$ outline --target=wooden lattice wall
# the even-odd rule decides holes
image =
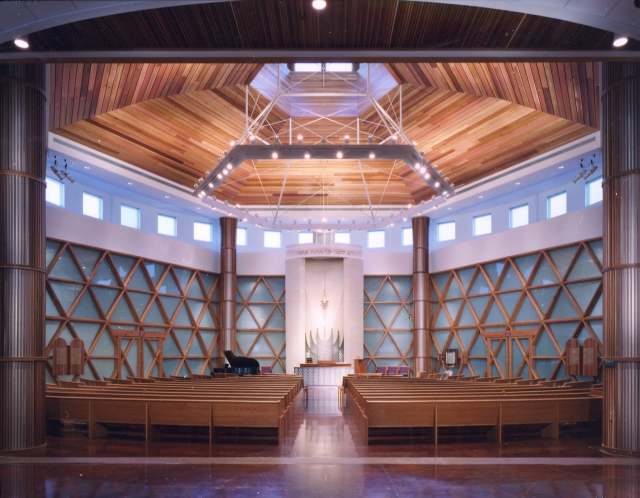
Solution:
[[[161,262],[48,238],[46,250],[47,256],[46,331],[47,355],[51,358],[53,341],[61,336],[68,342],[77,337],[85,342],[85,370],[83,377],[93,378],[138,376],[143,377],[208,373],[213,366],[218,338],[217,299],[218,275]],[[47,382],[55,381],[49,359]],[[70,376],[65,380],[76,379],[80,376]]]

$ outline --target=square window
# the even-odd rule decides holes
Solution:
[[[101,197],[90,194],[86,192],[83,192],[83,214],[94,218],[101,219],[103,218],[103,200]]]
[[[158,215],[158,233],[163,235],[176,236],[177,234],[177,219],[174,217],[163,215]]]
[[[236,245],[239,246],[247,246],[248,237],[247,236],[247,230],[248,229],[239,227],[238,229],[237,227],[236,238]]]
[[[385,234],[384,230],[378,230],[376,231],[369,231],[367,234],[367,244],[369,248],[385,248]]]
[[[46,201],[55,205],[62,207],[64,207],[64,184],[52,178],[46,177]]]
[[[547,217],[548,219],[565,214],[566,214],[566,192],[563,192],[547,197]]]
[[[210,242],[212,241],[212,225],[208,223],[194,222],[194,240]]]
[[[313,232],[299,232],[298,237],[298,243],[301,244],[313,243],[314,241]]]
[[[602,201],[603,199],[602,176],[598,177],[585,183],[585,195],[586,207]]]
[[[509,224],[510,228],[516,228],[522,226],[527,225],[529,221],[529,211],[528,204],[517,206],[509,209]]]
[[[140,210],[137,208],[121,204],[121,225],[137,229],[141,228],[140,227]]]
[[[477,216],[473,218],[473,235],[476,236],[487,234],[490,234],[492,230],[492,219],[491,214],[484,214],[486,215]]]
[[[321,71],[322,67],[322,63],[294,63],[294,72],[317,72]]]
[[[404,227],[406,228],[402,228],[402,245],[405,246],[409,246],[413,245],[413,232],[412,228],[408,227]]]
[[[337,63],[326,63],[326,71],[335,73],[340,72],[353,72],[354,68],[352,63]]]
[[[335,243],[339,243],[350,244],[350,233],[348,232],[337,232],[334,239]]]
[[[456,233],[455,232],[455,220],[450,222],[440,223],[437,225],[437,229],[438,241],[442,241],[455,240]]]
[[[281,232],[277,231],[273,231],[265,230],[264,233],[264,248],[281,248]]]

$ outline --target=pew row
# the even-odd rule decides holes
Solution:
[[[47,386],[46,407],[47,421],[87,423],[89,438],[100,438],[126,427],[134,426],[146,441],[158,440],[162,428],[194,428],[207,434],[210,444],[222,437],[243,440],[261,439],[281,443],[293,416],[292,407],[298,394],[302,389],[302,378],[293,377],[270,380],[236,379],[194,380],[190,381],[120,384],[93,386],[81,385],[74,387]]]

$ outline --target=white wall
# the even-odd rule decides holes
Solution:
[[[601,202],[597,205],[550,219],[517,228],[482,236],[430,252],[429,257],[429,271],[433,273],[493,260],[505,257],[539,250],[602,236],[603,218],[603,207]]]
[[[219,262],[220,258],[219,251],[196,245],[186,243],[175,238],[156,234],[122,226],[118,224],[96,219],[47,204],[47,212],[46,235],[49,237],[146,258],[216,273],[220,271]]]

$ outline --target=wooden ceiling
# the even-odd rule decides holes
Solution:
[[[613,34],[599,29],[559,20],[519,13],[476,7],[441,4],[429,2],[394,0],[334,0],[322,11],[313,10],[310,0],[244,0],[238,1],[168,7],[120,14],[75,22],[29,34],[29,42],[35,51],[161,49],[327,49],[331,48],[374,49],[477,48],[583,50],[595,49],[612,50]],[[17,51],[10,41],[0,45],[0,51]],[[632,51],[640,47],[640,42],[631,40],[627,48]]]
[[[443,175],[460,187],[597,131],[599,118],[596,97],[599,93],[597,64],[584,63],[462,64],[390,64],[386,66],[403,86],[403,126],[408,136]],[[52,132],[190,188],[216,164],[217,160],[245,128],[245,87],[262,67],[251,64],[55,64],[51,69],[50,101],[55,102],[49,121]],[[365,204],[402,205],[430,198],[433,192],[402,161],[362,161],[362,174],[356,161],[292,161],[284,183],[287,162],[269,160],[243,163],[215,192],[218,198],[243,205],[361,205]],[[316,143],[324,136],[331,143],[341,143],[346,133],[355,144],[355,116],[320,119],[313,117],[293,117],[292,135],[302,134],[306,143]],[[277,133],[283,142],[288,142],[289,114],[279,107],[268,117],[271,124],[263,129],[262,138],[269,141]],[[361,143],[380,130],[379,117],[371,107],[361,113]],[[252,89],[250,93],[250,112],[257,116],[268,100]],[[392,114],[400,112],[397,90],[379,100]]]

